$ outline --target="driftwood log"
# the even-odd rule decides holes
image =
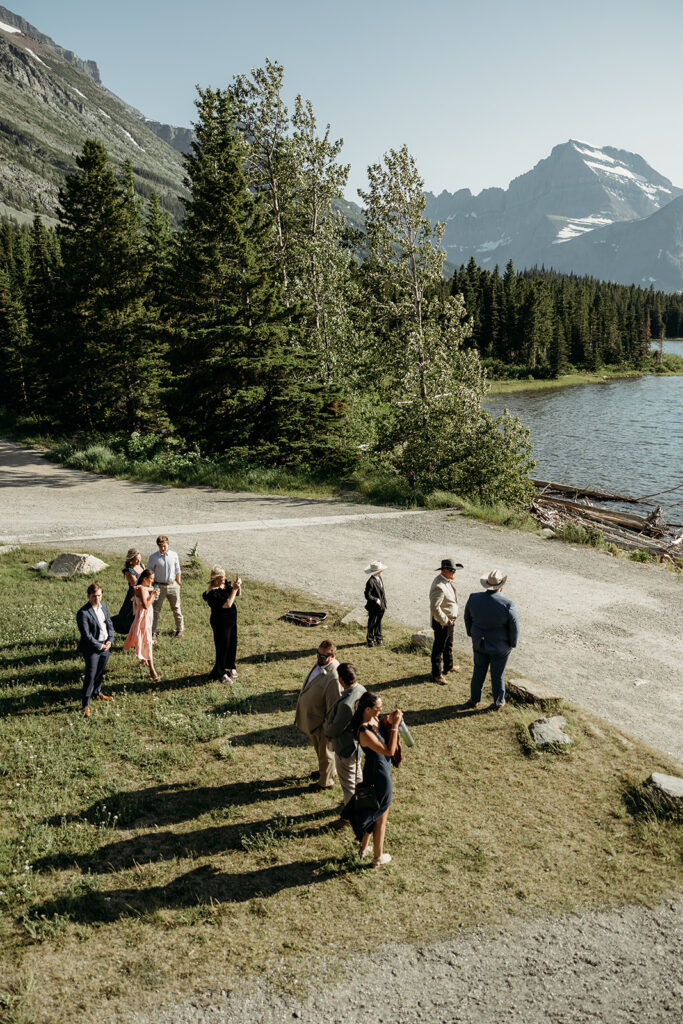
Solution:
[[[603,507],[587,501],[588,496],[604,501],[635,504],[653,504],[643,500],[592,489],[574,487],[549,481],[534,480],[538,492],[531,504],[531,513],[542,526],[556,531],[568,523],[574,523],[590,530],[599,530],[605,541],[630,551],[643,550],[663,561],[683,567],[683,532],[678,534],[674,532],[678,527],[667,524],[663,519],[661,506],[656,506],[646,515]]]

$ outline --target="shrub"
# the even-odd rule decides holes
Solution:
[[[638,549],[630,553],[629,558],[635,562],[646,563],[653,563],[657,561],[657,557],[644,549]]]

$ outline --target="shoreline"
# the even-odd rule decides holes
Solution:
[[[678,377],[683,376],[683,371],[664,371],[660,373],[656,372],[636,370],[624,370],[610,373],[598,372],[591,372],[567,374],[555,379],[543,380],[489,380],[490,388],[486,397],[502,395],[527,391],[549,390],[587,384],[606,384],[617,380],[636,379],[644,377]]]

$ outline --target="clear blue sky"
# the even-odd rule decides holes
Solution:
[[[430,190],[504,186],[549,153],[552,146],[571,137],[640,153],[655,168],[683,187],[683,134],[680,130],[680,58],[683,35],[682,0],[573,0],[564,4],[551,0],[346,0],[342,4],[321,0],[193,0],[120,0],[106,4],[93,0],[4,0],[4,4],[66,47],[98,63],[106,86],[153,119],[186,126],[193,120],[194,84],[221,86],[271,57],[285,65],[288,100],[299,92],[312,101],[320,123],[330,122],[335,136],[344,138],[344,159],[352,165],[349,196],[365,183],[365,168],[389,148],[407,143]]]

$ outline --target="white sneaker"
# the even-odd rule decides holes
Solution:
[[[238,676],[237,670],[234,668],[230,670],[230,676],[235,680]]]
[[[222,676],[221,681],[221,682],[226,684],[230,682],[231,681],[229,676],[227,673]]]
[[[389,854],[384,853],[377,857],[373,858],[373,867],[383,866],[391,862],[392,858]]]

